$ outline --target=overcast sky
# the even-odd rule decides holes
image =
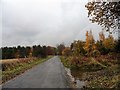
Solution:
[[[23,46],[30,45],[28,46],[35,45],[39,45],[37,44],[44,45],[49,45],[56,46],[56,45],[64,42],[67,46],[68,45],[75,40],[79,39],[81,40],[85,40],[85,35],[86,31],[92,29],[93,33],[95,39],[98,39],[98,34],[101,30],[100,26],[96,25],[97,24],[92,24],[89,20],[87,16],[87,11],[85,7],[85,4],[89,1],[87,0],[1,0],[2,8],[2,46],[15,46],[19,45]],[[0,17],[1,19],[1,14]]]

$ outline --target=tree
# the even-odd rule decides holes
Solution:
[[[62,55],[62,51],[65,49],[65,45],[63,44],[59,44],[61,45],[57,45],[57,47],[58,55]]]
[[[86,42],[84,48],[87,52],[88,55],[90,55],[92,51],[96,49],[95,43],[92,33],[91,29],[89,33],[87,30],[86,35]]]
[[[99,36],[100,41],[104,41],[105,40],[105,36],[102,31],[101,33],[100,31]]]
[[[96,43],[96,47],[98,51],[99,51],[101,55],[104,55],[108,53],[109,52],[107,48],[104,47],[103,42],[104,41],[97,41]]]
[[[120,12],[119,14],[120,10],[120,1],[118,2],[88,2],[87,5],[84,6],[87,8],[88,12],[88,17],[91,19],[89,20],[93,22],[91,23],[97,23],[97,24],[102,26],[105,30],[111,32],[109,33],[113,32],[113,31],[118,29],[119,31],[120,27]]]
[[[116,40],[115,43],[115,50],[114,48],[115,52],[116,52],[120,53],[120,41]]]
[[[25,47],[18,46],[17,49],[17,58],[25,58],[26,54],[26,50]]]
[[[43,58],[47,57],[47,48],[48,47],[44,46],[42,48],[41,55],[42,59]]]
[[[101,32],[99,34],[99,39],[96,43],[96,49],[99,51],[101,55],[104,55],[108,53],[108,49],[103,45],[103,43],[105,40],[106,39],[104,34],[105,33]]]
[[[8,48],[7,47],[3,47],[5,48],[2,48],[2,59],[6,59],[6,53]]]
[[[2,48],[0,48],[0,59],[2,59]]]
[[[32,55],[30,55],[32,52],[31,47],[27,46],[25,49],[25,57],[30,57]]]
[[[114,47],[115,49],[115,44],[114,39],[112,35],[108,35],[110,36],[104,40],[103,43],[104,47],[111,51],[113,51]]]
[[[38,45],[37,47],[36,45],[32,47],[33,50],[32,55],[35,57],[41,57],[42,50],[42,46]]]
[[[64,50],[63,48],[62,55],[66,56],[70,56],[71,55],[71,51],[69,47],[66,47]]]
[[[38,57],[44,57],[42,58],[47,57],[48,54],[51,55],[55,54],[56,52],[56,48],[52,47],[48,47],[48,48],[46,46],[42,46],[38,45],[37,47],[36,45],[32,47],[28,46],[24,47],[25,46],[20,47],[22,46],[17,46],[17,48],[15,47],[4,47],[0,48],[0,51],[2,51],[2,59],[6,59],[21,58],[36,57],[40,58]],[[48,52],[47,51],[48,49]]]
[[[74,41],[71,45],[71,49],[74,55],[79,55],[77,56],[81,55],[84,55],[85,53],[85,51],[83,47],[84,47],[84,42],[79,40],[78,41]]]
[[[54,47],[48,46],[47,49],[47,54],[50,55],[55,55],[55,52]]]

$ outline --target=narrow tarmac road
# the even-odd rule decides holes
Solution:
[[[15,78],[7,82],[3,85],[2,84],[2,88],[69,88],[69,81],[67,77],[66,72],[62,63],[61,62],[59,57],[58,56],[54,56],[54,57],[43,63],[36,66]]]

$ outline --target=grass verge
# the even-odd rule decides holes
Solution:
[[[38,64],[42,63],[46,61],[52,57],[53,56],[48,56],[48,57],[43,59],[39,59],[33,60],[34,61],[27,63],[29,62],[25,63],[20,63],[16,65],[14,65],[16,66],[11,69],[6,69],[4,72],[3,70],[1,74],[2,78],[2,79],[1,83],[4,83],[9,80],[17,76],[17,75],[21,75],[20,74],[25,72],[27,70]]]

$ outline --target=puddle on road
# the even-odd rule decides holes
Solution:
[[[66,72],[67,70],[67,76],[68,74],[70,78],[72,83],[75,88],[83,88],[81,87],[85,86],[85,82],[83,81],[82,80],[83,73],[80,71],[76,70],[72,70],[68,68],[65,68]]]

